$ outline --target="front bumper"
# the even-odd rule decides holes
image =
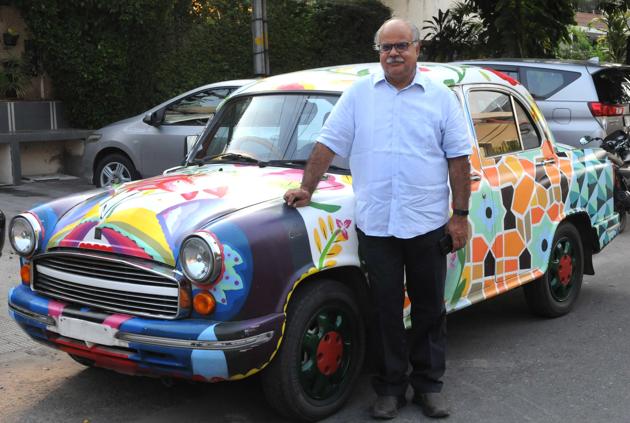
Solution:
[[[39,295],[27,286],[21,285],[11,290],[9,296],[9,313],[25,332],[35,340],[69,353],[93,361],[95,365],[128,374],[141,374],[153,376],[165,376],[207,381],[215,381],[241,378],[257,372],[267,364],[278,345],[284,318],[283,314],[272,314],[255,319],[236,322],[220,322],[198,319],[166,320],[134,317],[129,315],[104,313],[84,307],[78,308]]]

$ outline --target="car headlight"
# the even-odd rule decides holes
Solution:
[[[200,232],[192,235],[185,239],[180,250],[180,262],[184,273],[187,278],[196,283],[203,284],[211,283],[219,276],[222,266],[222,257],[220,247],[218,243],[210,234],[204,232]]]
[[[38,221],[32,215],[26,214],[15,217],[12,221],[9,230],[9,239],[12,246],[19,255],[28,257],[33,254],[37,247],[39,236],[41,232],[41,227]]]

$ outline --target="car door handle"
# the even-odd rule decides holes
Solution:
[[[550,158],[552,159],[543,160],[542,162],[536,163],[536,166],[542,166],[550,164],[554,164],[556,162],[554,158]]]
[[[473,173],[471,173],[470,177],[471,181],[480,181],[481,179],[481,175]]]

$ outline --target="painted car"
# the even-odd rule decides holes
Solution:
[[[285,206],[281,197],[288,188],[300,186],[304,165],[318,132],[341,92],[356,80],[380,69],[378,63],[318,69],[271,77],[247,87],[224,102],[187,159],[187,165],[162,176],[64,198],[34,208],[14,218],[9,231],[11,243],[20,256],[22,283],[9,292],[10,315],[33,338],[65,352],[81,363],[129,373],[212,382],[242,379],[262,370],[262,383],[268,401],[285,416],[317,421],[342,407],[359,375],[366,351],[365,318],[371,311],[366,300],[367,282],[358,257],[351,178],[346,161],[337,157],[315,191],[310,206],[296,209]],[[612,208],[613,171],[602,150],[556,146],[542,115],[527,91],[516,81],[499,73],[468,66],[420,64],[417,71],[452,88],[462,104],[474,145],[471,161],[470,240],[465,248],[449,256],[444,304],[449,313],[523,285],[531,309],[546,316],[559,316],[571,310],[579,294],[583,273],[593,274],[592,255],[602,250],[618,233],[619,217]],[[404,304],[405,324],[409,324],[409,299]]]

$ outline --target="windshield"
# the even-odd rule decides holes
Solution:
[[[209,134],[202,137],[202,141],[197,144],[193,159],[206,161],[220,154],[231,153],[230,157],[234,158],[238,155],[246,156],[263,162],[280,160],[295,161],[308,159],[314,144],[324,123],[337,100],[339,96],[319,94],[310,95],[290,94],[269,94],[263,95],[237,97],[225,104],[223,111],[212,124]],[[348,169],[347,160],[335,156],[333,166]]]

